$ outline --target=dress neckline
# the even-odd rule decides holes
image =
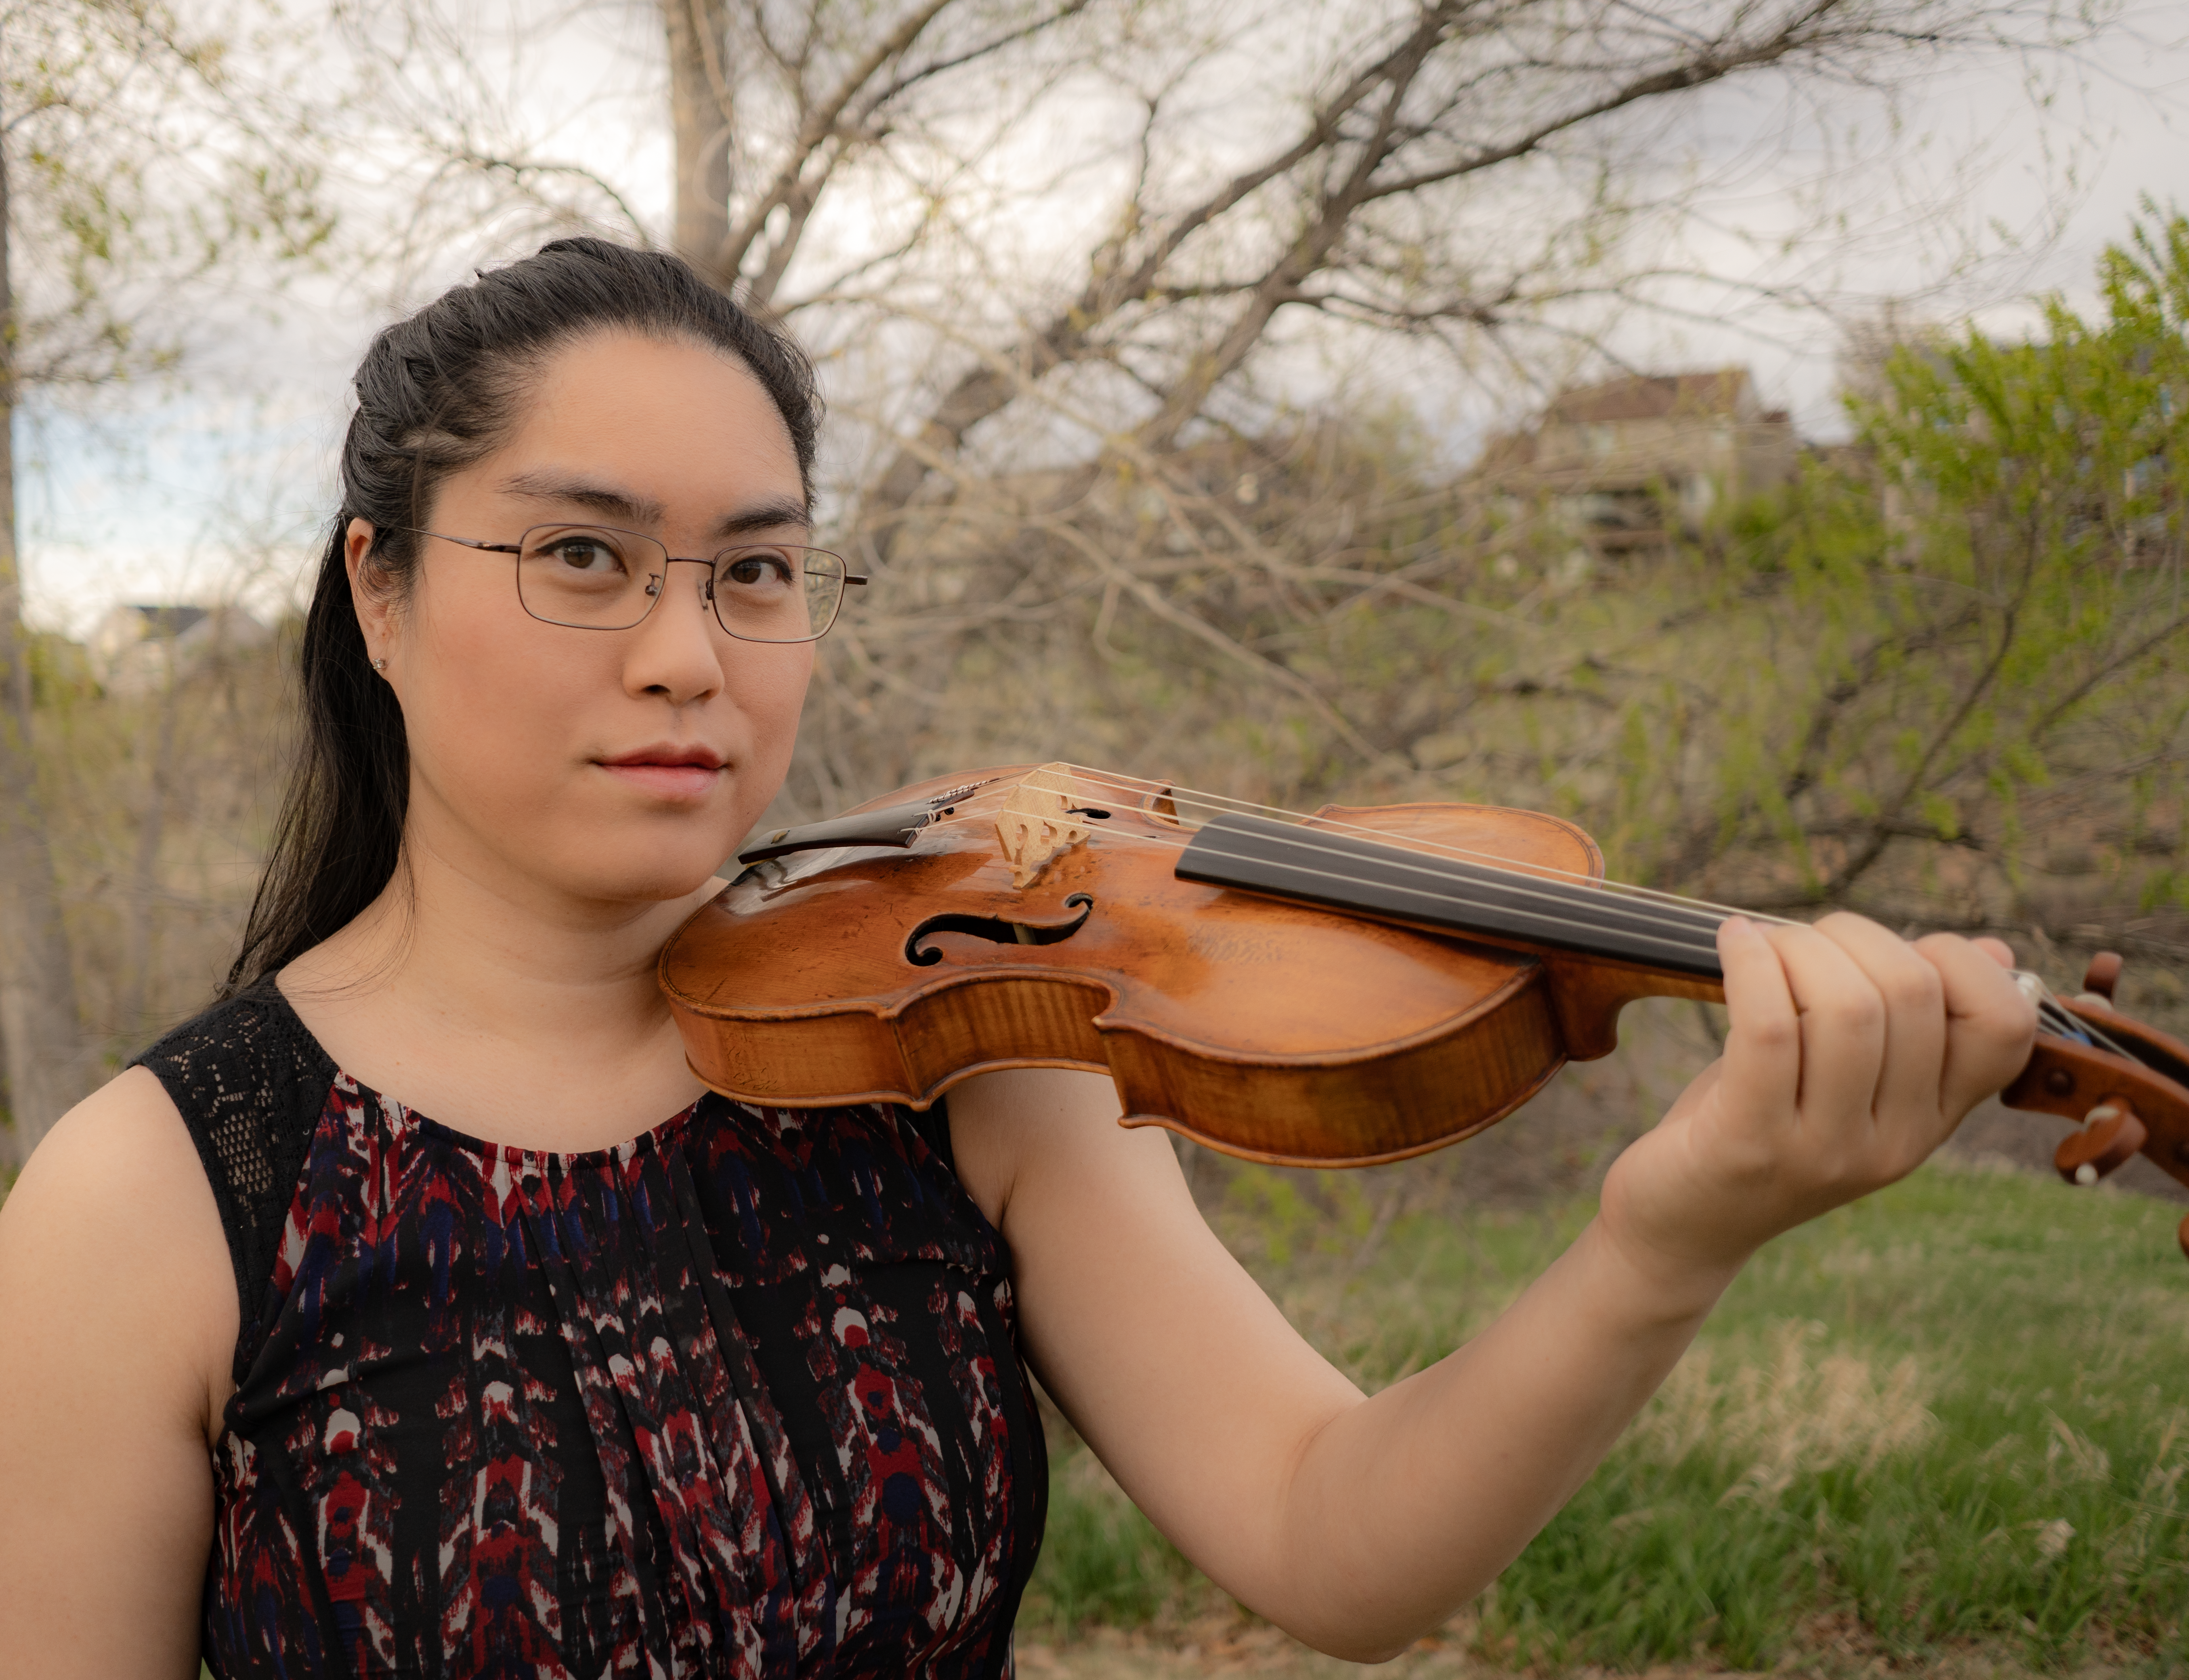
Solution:
[[[425,1131],[483,1158],[498,1158],[506,1162],[551,1161],[561,1167],[585,1168],[628,1157],[644,1148],[659,1149],[674,1140],[711,1099],[721,1100],[712,1090],[704,1093],[665,1121],[616,1142],[581,1150],[553,1150],[526,1146],[484,1139],[437,1119],[395,1096],[370,1086],[346,1071],[312,1031],[278,984],[278,971],[270,973],[248,991],[263,995],[286,1014],[297,1032],[316,1049],[332,1071],[332,1080],[345,1084],[359,1096],[397,1112]]]

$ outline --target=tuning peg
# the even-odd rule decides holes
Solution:
[[[2123,959],[2119,953],[2110,951],[2101,951],[2094,955],[2087,967],[2083,983],[2083,998],[2101,1000],[2111,1004],[2124,965]]]
[[[2147,1128],[2124,1099],[2109,1098],[2090,1111],[2083,1128],[2062,1141],[2056,1151],[2055,1166],[2063,1179],[2072,1184],[2088,1186],[2118,1168],[2140,1150],[2148,1135]]]

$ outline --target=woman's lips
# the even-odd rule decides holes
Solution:
[[[721,768],[695,761],[626,761],[602,762],[601,767],[629,784],[662,798],[693,801],[703,800],[711,792],[722,772]]]

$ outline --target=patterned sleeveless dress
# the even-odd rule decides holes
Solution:
[[[179,1027],[140,1059],[173,1097],[210,1175],[235,1266],[243,1324],[215,1462],[216,1533],[204,1595],[203,1655],[223,1680],[256,1677],[699,1677],[1010,1676],[1011,1625],[1039,1545],[1048,1491],[1040,1423],[1020,1364],[1005,1246],[955,1179],[945,1119],[879,1105],[821,1112],[755,1110],[712,1095],[626,1145],[564,1155],[481,1143],[342,1075],[269,981]]]

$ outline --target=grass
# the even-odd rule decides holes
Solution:
[[[1896,1663],[1922,1663],[1977,1644],[2041,1669],[2123,1661],[2159,1672],[2189,1662],[2189,1271],[2173,1236],[2179,1208],[2016,1175],[1932,1165],[1906,1183],[1780,1240],[1736,1284],[1689,1356],[1597,1474],[1460,1623],[1477,1653],[1509,1665],[1643,1666],[1669,1660],[1766,1667],[1830,1647]],[[1580,1227],[1590,1208],[1398,1220],[1361,1262],[1344,1218],[1321,1234],[1270,1178],[1235,1179],[1218,1224],[1309,1338],[1368,1387],[1383,1385],[1430,1361],[1484,1325]],[[1130,1507],[1080,1446],[1058,1450],[1049,1541],[1021,1621],[1032,1638],[1183,1621],[1228,1604]]]

